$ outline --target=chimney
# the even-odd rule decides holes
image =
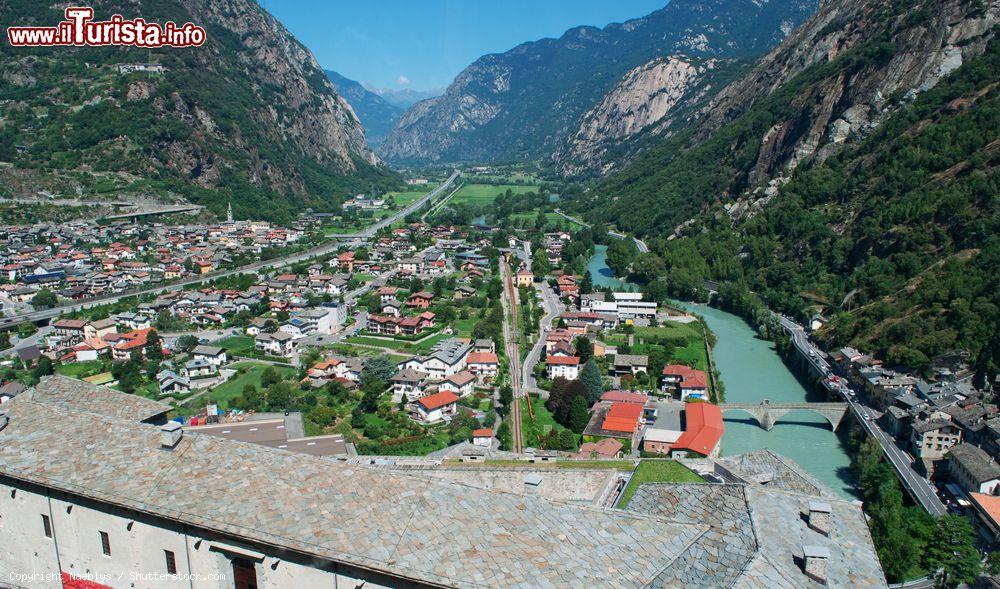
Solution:
[[[0,412],[0,431],[6,428],[9,423],[10,419],[5,412]]]
[[[523,480],[524,484],[525,494],[531,495],[535,495],[539,493],[538,489],[541,484],[543,479],[542,476],[536,473],[532,473],[525,476]]]
[[[161,427],[161,448],[169,450],[177,446],[182,437],[183,431],[181,424],[175,421],[169,421]]]
[[[829,538],[832,531],[832,519],[831,515],[832,509],[830,503],[823,501],[809,501],[808,527]]]
[[[824,585],[827,585],[827,569],[830,556],[829,549],[823,546],[808,546],[803,546],[804,564],[804,571],[807,576],[813,580]]]

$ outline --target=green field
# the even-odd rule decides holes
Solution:
[[[100,373],[106,370],[103,362],[99,361],[87,361],[68,364],[58,364],[54,369],[57,374],[77,379],[81,379],[85,377]]]
[[[228,409],[230,401],[240,395],[244,387],[249,383],[261,389],[261,376],[269,364],[252,362],[243,362],[232,365],[233,368],[247,368],[246,372],[237,375],[228,381],[216,387],[207,395],[208,399],[218,403],[220,409]],[[293,374],[294,370],[290,368],[275,366],[275,370],[282,376],[287,376]]]
[[[708,369],[708,363],[701,324],[693,323],[664,322],[658,327],[634,327],[634,344],[631,350],[632,354],[649,354],[653,347],[662,343],[668,344],[671,348],[670,359],[671,363],[688,365],[704,371]],[[617,332],[603,338],[607,343],[618,346],[624,346],[628,340],[627,335]]]
[[[531,185],[516,185],[512,184],[502,185],[474,184],[466,184],[461,187],[451,199],[450,202],[454,204],[464,203],[475,204],[486,204],[490,203],[500,194],[504,193],[509,189],[515,194],[521,194],[538,191],[538,187]]]
[[[528,400],[522,397],[519,401],[521,405],[521,413],[522,431],[525,447],[540,447],[540,440],[546,436],[551,430],[561,431],[566,428],[556,422],[552,414],[545,406],[544,400],[538,397],[531,397],[531,401],[534,419],[530,416],[527,404]]]
[[[642,460],[632,476],[619,501],[617,507],[622,509],[626,507],[639,486],[644,483],[662,482],[683,483],[697,483],[706,482],[699,475],[674,460]]]

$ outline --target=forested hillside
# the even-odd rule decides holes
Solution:
[[[0,196],[34,196],[41,194],[89,198],[191,200],[223,214],[230,199],[238,217],[288,218],[306,207],[335,209],[347,195],[366,190],[373,184],[388,187],[398,184],[398,178],[380,164],[367,147],[360,122],[326,78],[313,57],[280,23],[250,0],[171,0],[141,4],[104,0],[92,3],[97,21],[117,13],[156,22],[193,22],[207,29],[207,42],[200,48],[145,50],[130,48],[4,48],[0,54],[0,163]],[[63,19],[63,5],[44,5],[25,0],[1,0],[0,16],[5,24],[53,26]],[[161,73],[119,71],[118,64],[154,63],[166,69]]]
[[[773,308],[805,319],[819,311],[833,321],[818,335],[830,345],[851,344],[880,353],[891,364],[922,369],[938,354],[957,349],[968,351],[979,366],[1000,365],[1000,330],[997,151],[1000,122],[996,91],[1000,64],[995,34],[1000,2],[902,0],[894,2],[832,2],[736,86],[751,94],[727,89],[703,115],[701,124],[661,143],[572,205],[594,220],[645,236],[654,253],[641,257],[623,242],[609,250],[609,261],[621,271],[630,268],[654,295],[704,296],[703,279],[732,283],[721,294],[734,305],[752,289]],[[816,64],[789,72],[785,83],[774,83],[782,62],[803,63],[802,55],[816,55]]]
[[[819,334],[830,345],[851,344],[882,353],[890,364],[923,369],[934,356],[955,349],[965,349],[979,368],[1000,366],[1000,182],[997,167],[1000,150],[1000,42],[993,40],[984,55],[973,60],[887,119],[876,131],[821,163],[800,169],[759,212],[734,219],[719,207],[697,217],[678,239],[654,239],[654,254],[639,261],[619,252],[618,266],[631,264],[651,292],[698,297],[702,279],[730,281],[760,294],[772,308],[804,318],[821,310],[834,320]],[[741,295],[729,287],[722,295],[736,299]]]

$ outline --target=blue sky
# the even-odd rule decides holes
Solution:
[[[445,87],[459,72],[481,55],[505,51],[520,43],[546,37],[559,37],[566,29],[579,25],[600,26],[642,16],[665,5],[667,0],[299,0],[260,0],[261,5],[275,16],[314,53],[322,66],[353,79],[384,88],[425,90]]]

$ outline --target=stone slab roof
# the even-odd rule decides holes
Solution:
[[[752,485],[676,484],[648,483],[639,486],[628,505],[629,511],[655,514],[679,523],[703,522],[711,526],[657,577],[651,587],[703,586],[724,587],[822,587],[804,574],[802,564],[804,545],[829,550],[828,587],[883,587],[887,585],[860,505],[841,500],[824,499],[831,507],[832,532],[829,538],[809,527],[805,517],[815,496],[773,488]]]
[[[645,587],[707,529],[704,525],[673,522],[665,518],[575,506],[522,495],[478,489],[464,484],[366,468],[187,431],[174,450],[160,449],[160,428],[130,419],[109,418],[67,406],[26,399],[24,395],[4,405],[11,422],[0,433],[0,474],[257,542],[418,581],[457,587],[553,588],[560,587]],[[95,386],[94,396],[111,392]]]
[[[111,417],[141,421],[153,418],[170,410],[170,405],[134,395],[120,392],[106,387],[100,387],[78,380],[59,375],[43,376],[39,383],[27,395],[31,400],[67,409],[94,413]]]

